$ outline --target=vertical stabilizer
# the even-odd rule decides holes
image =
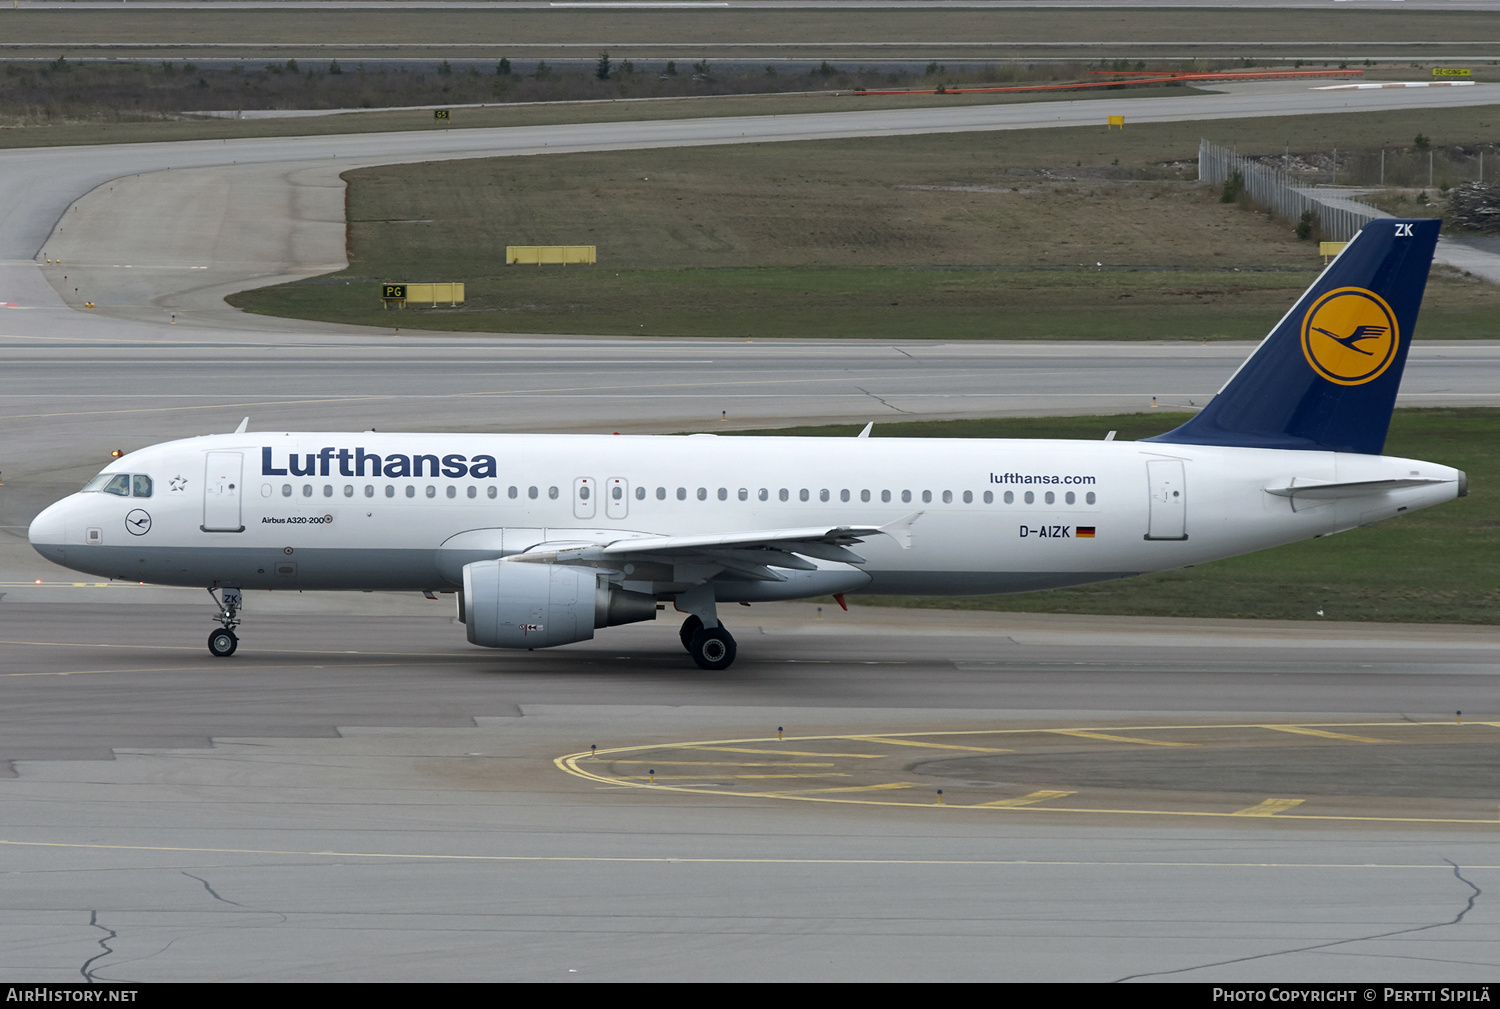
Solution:
[[[1180,428],[1148,440],[1168,443],[1340,451],[1379,455],[1382,451],[1437,240],[1440,221],[1379,219],[1368,222],[1205,408]]]

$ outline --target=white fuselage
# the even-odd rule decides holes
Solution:
[[[910,525],[910,546],[876,535],[857,545],[863,575],[837,586],[850,592],[945,594],[1027,591],[1171,569],[1339,531],[1453,499],[1461,490],[1459,471],[1430,463],[1380,456],[1133,442],[657,436],[397,434],[370,433],[221,434],[152,446],[112,462],[104,472],[150,476],[149,498],[98,490],[72,495],[39,514],[29,533],[39,552],[67,567],[105,577],[156,583],[253,589],[451,590],[462,586],[462,563],[566,543],[603,544],[645,534],[677,536],[825,525],[882,526],[921,513]],[[1288,487],[1404,480],[1428,482],[1319,499],[1272,493]],[[665,595],[709,572],[641,573],[634,588]],[[785,593],[811,594],[804,583],[788,583]]]

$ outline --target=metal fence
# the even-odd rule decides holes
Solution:
[[[1291,222],[1298,222],[1304,212],[1310,211],[1317,216],[1317,230],[1329,241],[1350,241],[1365,222],[1381,215],[1373,207],[1366,212],[1349,207],[1328,205],[1300,190],[1289,173],[1272,168],[1205,140],[1200,140],[1199,180],[1220,186],[1237,170],[1242,177],[1245,192],[1254,203]]]

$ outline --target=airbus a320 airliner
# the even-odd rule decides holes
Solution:
[[[1437,220],[1379,220],[1368,223],[1201,412],[1174,431],[1143,441],[936,440],[829,438],[322,433],[225,434],[169,442],[130,453],[33,520],[29,540],[44,557],[101,577],[208,588],[218,608],[208,649],[219,657],[235,653],[244,589],[452,591],[473,645],[530,649],[591,639],[598,628],[655,618],[668,602],[685,615],[680,640],[699,667],[724,670],[736,659],[736,641],[719,620],[719,604],[859,593],[965,594],[1031,591],[1167,570],[1345,530],[1465,495],[1466,474],[1447,466],[1381,455],[1438,234]]]

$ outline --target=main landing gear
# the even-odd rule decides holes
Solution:
[[[220,611],[214,618],[223,626],[211,633],[208,639],[208,650],[216,657],[228,657],[236,651],[238,644],[238,638],[233,629],[240,623],[238,615],[242,605],[242,594],[238,588],[224,587],[216,594],[213,587],[208,589]]]
[[[716,671],[726,669],[733,663],[737,652],[736,639],[720,624],[713,628],[705,628],[701,619],[696,614],[687,618],[681,628],[679,634],[683,646],[701,669]]]

